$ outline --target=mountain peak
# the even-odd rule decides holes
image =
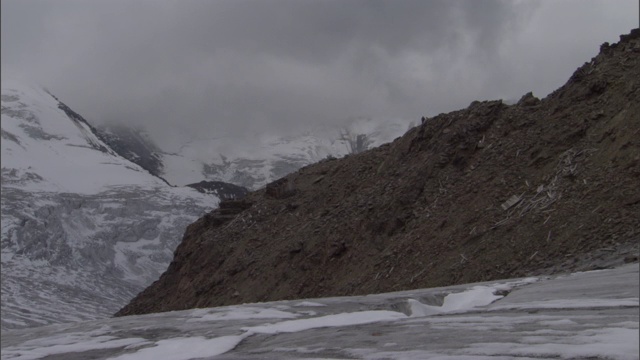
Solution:
[[[89,193],[95,193],[114,186],[142,185],[147,186],[167,186],[159,179],[155,178],[138,166],[119,156],[100,139],[96,130],[81,116],[75,112],[42,87],[18,82],[2,83],[2,136],[6,141],[2,141],[3,179],[10,186],[23,186],[42,191],[59,191]]]

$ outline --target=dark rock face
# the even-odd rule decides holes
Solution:
[[[455,284],[549,272],[593,269],[593,261],[611,249],[623,259],[637,259],[637,244],[640,239],[640,68],[640,33],[637,29],[578,69],[565,85],[538,102],[527,96],[521,105],[506,106],[500,101],[473,102],[468,108],[431,118],[390,144],[338,160],[328,161],[305,167],[269,188],[248,194],[242,210],[223,215],[224,206],[189,226],[165,274],[115,315],[136,314],[270,300],[362,294]],[[283,187],[296,190],[288,196],[281,196]]]
[[[197,183],[185,185],[195,189],[202,193],[215,195],[222,200],[231,199],[240,199],[247,195],[249,191],[244,187],[219,181],[201,181]]]
[[[74,111],[65,104],[60,101],[56,97],[49,93],[55,99],[59,102],[58,107],[60,109],[77,125],[83,124],[89,128],[91,132],[92,132],[102,140],[104,140],[100,136],[99,132],[80,115]],[[109,153],[108,149],[102,145],[97,143],[90,143],[94,148],[105,153]]]
[[[281,199],[295,195],[295,188],[294,181],[291,181],[286,177],[277,180],[266,185],[265,194],[270,197],[278,199]]]
[[[149,139],[144,136],[138,131],[123,125],[111,125],[101,129],[97,132],[98,136],[116,152],[121,156],[143,168],[153,175],[161,178],[163,171],[163,164],[160,149]]]
[[[530,92],[526,94],[516,103],[521,106],[534,106],[539,104],[540,100],[536,97]]]

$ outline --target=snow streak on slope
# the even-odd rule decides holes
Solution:
[[[263,134],[250,134],[243,137],[221,135],[187,140],[181,147],[162,153],[164,169],[163,175],[170,183],[182,185],[199,181],[203,179],[223,181],[253,189],[257,189],[302,167],[319,161],[329,156],[341,157],[351,152],[348,142],[340,139],[341,135],[339,129],[330,129],[318,128],[303,134],[285,137]],[[410,125],[407,121],[398,119],[384,121],[365,119],[358,119],[342,130],[352,135],[363,134],[367,136],[369,149],[391,141],[405,133]]]
[[[160,275],[167,267],[187,225],[217,205],[218,199],[189,188],[170,187],[165,182],[118,155],[98,138],[94,130],[86,121],[44,90],[24,85],[2,83],[2,234],[2,328],[27,327],[62,322],[108,317]]]
[[[129,360],[164,359],[179,360],[201,359],[254,360],[297,359],[421,359],[599,359],[638,360],[638,264],[632,264],[615,269],[580,273],[553,278],[528,278],[363,296],[316,299],[312,301],[283,301],[170,312],[45,327],[28,331],[3,331],[2,359],[57,359],[80,358]],[[545,301],[564,305],[552,308],[544,306]]]

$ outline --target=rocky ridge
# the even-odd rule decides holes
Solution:
[[[508,106],[501,101],[473,102],[468,108],[430,118],[391,143],[359,154],[309,165],[248,196],[228,214],[223,214],[224,204],[188,227],[167,272],[115,315],[125,315],[281,299],[363,294],[456,284],[545,273],[599,268],[615,263],[637,261],[640,227],[640,29],[635,29],[616,44],[603,44],[598,55],[577,69],[565,85],[541,100],[528,93],[516,105]]]

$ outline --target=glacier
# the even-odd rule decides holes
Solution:
[[[159,276],[169,263],[186,227],[209,210],[217,207],[219,197],[201,193],[189,187],[175,187],[118,154],[101,139],[93,126],[43,88],[20,83],[2,82],[2,190],[1,195],[2,329],[39,326],[49,324],[103,318],[111,315]]]
[[[476,359],[598,359],[637,360],[639,350],[638,263],[610,269],[552,276],[514,279],[371,295],[282,301],[186,310],[46,326],[41,328],[3,331],[2,359],[104,359],[135,360],[158,359],[176,360],[209,359],[245,360],[308,359],[365,359],[369,360]]]

